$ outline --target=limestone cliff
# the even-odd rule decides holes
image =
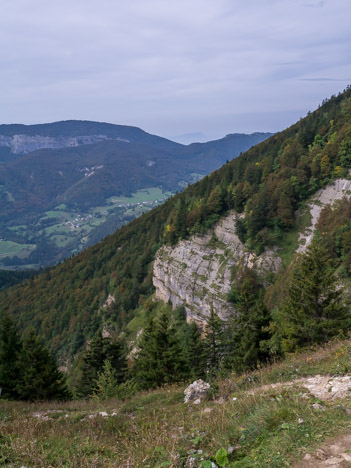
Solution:
[[[86,135],[71,137],[60,136],[54,137],[35,135],[15,134],[17,135],[9,136],[0,135],[0,146],[9,147],[13,154],[25,154],[39,149],[48,148],[54,148],[75,147],[81,145],[97,143],[109,139],[106,135]],[[128,142],[127,140],[122,140],[118,138],[113,139]]]
[[[333,205],[338,200],[340,200],[344,197],[350,198],[351,194],[351,180],[345,179],[337,179],[331,184],[320,190],[312,197],[307,206],[309,212],[311,217],[311,221],[310,225],[305,232],[299,234],[299,245],[298,252],[304,252],[312,239],[314,231],[322,210],[327,204]]]
[[[195,236],[180,242],[174,247],[163,246],[158,252],[154,262],[153,283],[156,289],[155,297],[166,302],[171,301],[173,307],[184,305],[186,309],[188,319],[202,322],[208,317],[212,308],[224,319],[235,312],[234,308],[226,299],[240,267],[247,266],[262,274],[269,271],[276,272],[281,268],[281,260],[276,250],[267,250],[259,256],[247,250],[235,233],[236,220],[240,215],[232,211],[215,226],[214,230],[201,237]],[[306,205],[311,217],[310,224],[304,232],[298,235],[298,245],[297,252],[303,252],[310,242],[321,212],[324,206],[331,204],[345,196],[351,198],[351,180],[345,179],[339,179],[317,192]]]
[[[180,242],[174,247],[165,246],[160,249],[154,262],[154,269],[153,282],[156,289],[156,298],[166,302],[171,301],[173,307],[184,304],[189,319],[201,322],[209,316],[212,307],[223,319],[234,313],[233,307],[226,299],[236,274],[241,266],[255,267],[259,272],[278,271],[282,263],[274,250],[266,251],[259,256],[248,251],[239,239],[235,232],[236,219],[241,216],[232,211],[216,225],[213,231],[201,237],[195,236]]]

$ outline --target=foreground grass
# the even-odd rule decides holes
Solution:
[[[285,361],[240,377],[233,377],[219,382],[219,389],[213,400],[209,400],[197,405],[184,405],[183,397],[184,386],[168,388],[141,394],[125,402],[116,400],[100,401],[77,401],[66,403],[39,403],[31,404],[1,401],[0,406],[0,466],[31,467],[183,467],[193,458],[196,466],[206,466],[206,461],[217,461],[220,466],[241,467],[279,467],[290,466],[302,453],[315,447],[326,437],[345,431],[351,431],[351,400],[324,403],[312,398],[308,399],[301,397],[307,391],[297,385],[288,389],[279,388],[264,392],[259,387],[266,384],[293,380],[303,376],[319,374],[340,375],[351,372],[351,341],[334,343],[311,352],[290,357]],[[217,451],[222,448],[230,452],[222,461]],[[311,403],[322,403],[323,410],[314,410]],[[248,395],[247,389],[256,389],[253,395]]]

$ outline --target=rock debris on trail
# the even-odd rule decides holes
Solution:
[[[346,398],[351,396],[351,376],[346,376],[334,377],[330,376],[316,375],[317,376],[304,378],[293,380],[293,381],[267,385],[251,390],[246,393],[250,395],[258,394],[257,393],[279,388],[289,388],[298,385],[307,389],[310,394],[319,399],[325,401],[334,401],[340,399]]]
[[[349,468],[351,465],[351,434],[344,434],[335,438],[327,440],[323,445],[311,454],[306,454],[301,461],[294,465],[294,468],[309,468],[324,467],[345,468]]]

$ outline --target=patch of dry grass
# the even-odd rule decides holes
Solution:
[[[246,393],[247,389],[309,375],[348,373],[351,360],[351,346],[350,341],[332,343],[315,351],[289,357],[286,361],[266,367],[240,377],[233,376],[219,382],[219,390],[214,400],[195,405],[183,404],[183,387],[170,387],[138,395],[125,402],[117,400],[100,401],[75,401],[67,403],[23,403],[1,401],[0,406],[0,466],[17,467],[129,467],[183,467],[193,457],[197,467],[209,460],[215,461],[217,452],[221,447],[230,452],[225,466],[238,467],[280,467],[287,466],[306,449],[313,447],[327,436],[351,428],[350,402],[322,403],[324,410],[316,411],[311,406],[315,399],[302,399],[303,389],[296,387],[287,389],[277,388],[268,393],[257,391],[252,396]]]

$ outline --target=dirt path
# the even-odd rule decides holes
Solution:
[[[349,397],[351,397],[351,376],[346,376],[334,377],[326,375],[316,375],[316,376],[297,379],[289,382],[285,382],[274,384],[270,384],[255,388],[247,392],[248,395],[251,395],[278,388],[288,388],[297,385],[304,387],[308,392],[308,393],[321,400],[328,401],[333,401]]]
[[[351,433],[347,433],[327,440],[317,449],[312,453],[306,454],[301,461],[294,465],[294,468],[307,468],[324,467],[347,468],[351,467]]]

